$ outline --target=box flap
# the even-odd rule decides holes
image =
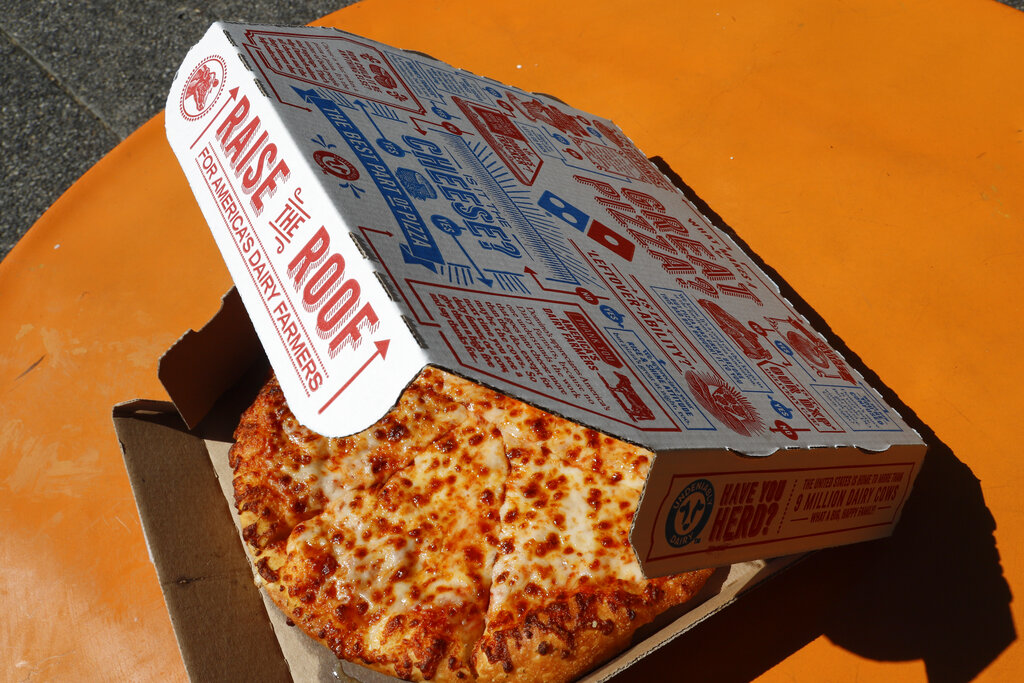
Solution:
[[[215,24],[187,57],[168,95],[167,133],[298,421],[323,435],[342,436],[364,429],[382,417],[425,363],[439,366],[582,424],[657,452],[655,467],[631,539],[647,574],[664,573],[875,537],[889,533],[903,503],[860,500],[869,486],[897,484],[899,502],[905,498],[925,448],[919,436],[794,304],[792,297],[713,215],[640,151],[614,123],[559,102],[450,67],[436,60],[331,29]],[[780,507],[828,479],[829,469],[872,466],[805,520]],[[901,466],[905,478],[893,483],[888,463]]]
[[[348,235],[358,226],[323,196],[323,184],[343,177],[346,171],[324,145],[324,156],[314,157],[303,129],[295,126],[297,109],[269,107],[265,82],[254,79],[253,62],[235,46],[246,39],[239,27],[217,23],[188,54],[168,95],[167,135],[197,198],[292,410],[307,427],[327,435],[350,434],[371,425],[394,404],[402,390],[427,363],[417,338],[371,265]],[[289,40],[302,41],[296,30],[277,28]],[[235,141],[230,151],[219,144],[221,138]],[[367,191],[346,186],[354,199]]]
[[[182,418],[190,429],[196,426],[228,387],[232,386],[263,353],[260,343],[236,289],[232,288],[223,296],[221,308],[209,322],[198,331],[189,330],[160,358],[158,372],[159,378]]]

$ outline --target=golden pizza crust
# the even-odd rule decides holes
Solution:
[[[623,582],[617,587],[583,588],[540,600],[543,604],[522,614],[504,611],[496,615],[490,612],[487,630],[478,643],[474,663],[479,680],[524,683],[573,680],[627,648],[635,631],[668,609],[690,600],[703,586],[713,570],[701,570],[662,579],[655,579],[639,583]]]
[[[299,627],[343,658],[407,680],[569,681],[626,648],[636,630],[666,610],[689,599],[703,586],[710,570],[651,580],[644,579],[628,541],[628,532],[651,461],[650,452],[600,434],[443,371],[428,367],[405,391],[394,408],[373,427],[350,437],[331,440],[298,425],[273,377],[241,419],[231,453],[236,501],[247,549],[270,597]]]

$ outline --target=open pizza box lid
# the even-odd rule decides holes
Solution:
[[[923,441],[784,296],[762,268],[633,145],[613,123],[561,103],[447,66],[437,60],[330,29],[218,24],[188,53],[168,96],[166,131],[291,407],[303,424],[325,435],[349,435],[377,422],[425,365],[432,364],[657,453],[630,537],[645,572],[652,576],[885,536],[897,520],[924,452]]]

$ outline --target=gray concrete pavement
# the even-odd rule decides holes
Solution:
[[[283,24],[304,24],[356,0],[215,0],[211,1],[111,0],[0,0],[0,151],[4,178],[0,186],[0,260],[4,257],[34,222],[65,190],[107,152],[163,108],[169,84],[184,55],[215,19]]]

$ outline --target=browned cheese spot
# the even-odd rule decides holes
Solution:
[[[562,488],[566,485],[568,480],[566,476],[563,474],[557,477],[550,479],[545,482],[545,487],[551,490]]]
[[[378,474],[386,469],[388,465],[387,458],[378,453],[374,453],[369,458],[371,472],[374,474]]]
[[[410,434],[406,426],[400,423],[396,423],[389,428],[386,433],[386,440],[392,443],[395,443],[403,439]]]
[[[404,615],[399,614],[391,617],[385,625],[383,634],[385,638],[388,637],[401,628],[404,623],[405,619]]]
[[[279,581],[279,574],[269,566],[268,558],[263,557],[256,563],[257,571],[261,577],[268,582],[275,583]]]
[[[560,545],[560,541],[558,535],[552,532],[547,535],[544,541],[536,545],[535,554],[539,557],[544,557],[547,553],[557,549]]]
[[[538,440],[545,441],[551,438],[552,432],[550,422],[550,418],[546,416],[541,416],[529,422],[529,426]]]
[[[476,546],[468,546],[463,549],[463,553],[469,563],[475,565],[479,565],[483,564],[484,558],[483,554]]]

